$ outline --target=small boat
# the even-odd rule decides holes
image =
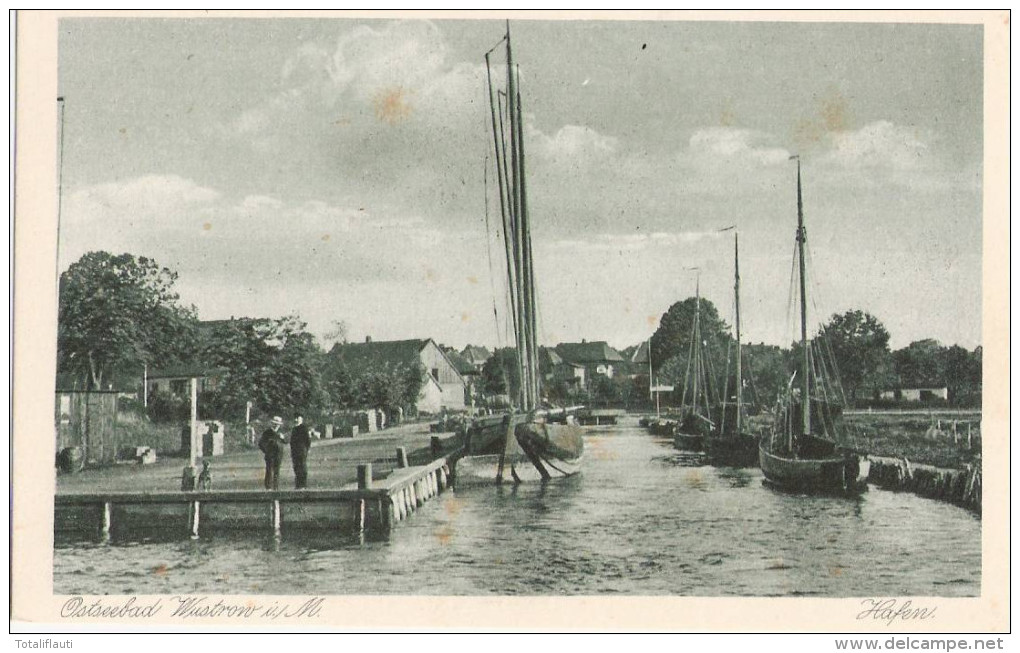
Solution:
[[[807,335],[807,305],[805,249],[806,231],[804,225],[800,158],[795,156],[797,162],[797,208],[798,212],[797,255],[799,262],[801,341],[801,369],[790,378],[784,403],[778,412],[771,437],[763,438],[759,446],[759,462],[766,481],[777,488],[809,493],[829,493],[853,495],[866,491],[870,462],[866,455],[845,444],[846,434],[842,418],[842,392],[837,389],[838,376],[835,370],[829,370],[826,378],[827,357],[822,355],[817,338],[810,342]],[[799,388],[793,387],[799,373]]]
[[[704,443],[705,449],[710,463],[716,466],[749,467],[758,465],[758,437],[745,429],[747,424],[743,399],[743,387],[740,308],[739,239],[739,235],[735,232],[734,237],[735,271],[734,284],[736,359],[735,366],[736,376],[735,401],[732,405],[724,401],[721,407],[719,418],[719,429],[711,433]],[[731,418],[731,407],[733,414]]]
[[[576,474],[580,470],[584,447],[582,429],[567,414],[557,415],[541,407],[541,380],[536,319],[536,297],[530,227],[525,180],[525,163],[519,71],[513,62],[509,26],[504,39],[485,55],[489,85],[489,99],[507,268],[510,307],[516,346],[516,369],[519,387],[511,410],[478,423],[468,431],[462,453],[454,463],[455,482],[460,486],[474,482],[493,483],[544,480]],[[506,91],[494,84],[491,54],[504,40],[506,48]]]

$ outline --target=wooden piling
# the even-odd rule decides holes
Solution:
[[[396,459],[398,468],[406,468],[409,466],[408,459],[405,447],[398,447],[396,450]]]
[[[101,533],[102,537],[105,539],[109,538],[112,525],[112,503],[107,501],[103,503]]]
[[[363,533],[365,529],[366,522],[365,518],[366,514],[365,507],[365,503],[364,499],[360,499],[354,502],[354,519],[356,532]]]
[[[430,440],[430,448],[432,456],[435,458],[441,457],[443,448],[441,438],[438,436],[432,436]]]
[[[279,500],[273,500],[270,505],[270,518],[272,531],[276,535],[280,535],[282,526],[280,504]]]
[[[357,483],[358,489],[371,489],[372,485],[372,463],[365,463],[357,465]]]
[[[199,536],[200,508],[200,502],[194,501],[189,504],[189,516],[188,521],[189,535],[194,538]]]

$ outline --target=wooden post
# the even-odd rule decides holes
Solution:
[[[274,499],[271,503],[270,510],[271,524],[274,535],[280,535],[282,526],[280,501]]]
[[[372,463],[365,463],[357,465],[357,481],[358,489],[370,489],[372,486]]]
[[[111,502],[103,502],[103,508],[101,530],[101,535],[104,540],[109,538],[112,525],[112,506]]]
[[[441,439],[439,436],[432,436],[430,441],[432,457],[437,458],[442,455],[443,447]]]
[[[200,502],[196,501],[190,503],[189,512],[189,532],[192,538],[197,538],[199,535],[200,507]]]
[[[354,514],[355,520],[356,531],[360,534],[364,532],[365,528],[365,499],[359,499],[354,503],[355,516]]]
[[[197,378],[193,376],[190,380],[190,445],[190,465],[194,468],[197,464],[198,451],[201,445],[198,434],[197,401]]]
[[[972,434],[971,429],[972,425],[969,421],[967,424],[968,427],[967,432],[967,447],[970,451],[972,447]]]
[[[397,447],[396,452],[397,468],[406,468],[409,466],[408,459],[405,447]]]

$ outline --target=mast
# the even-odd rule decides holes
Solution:
[[[518,155],[520,206],[520,219],[522,224],[523,244],[524,293],[527,310],[527,347],[530,382],[528,390],[528,411],[539,408],[540,384],[537,337],[537,308],[530,223],[527,200],[525,177],[525,159],[519,75],[519,67],[515,67],[514,74],[517,81],[516,96],[516,119]]]
[[[520,136],[517,131],[517,96],[508,20],[507,20],[506,43],[508,96],[507,101],[509,118],[511,167],[512,181],[510,203],[514,229],[514,257],[517,301],[518,331],[517,329],[518,368],[520,372],[520,387],[519,404],[525,411],[530,410],[531,371],[528,364],[530,359],[528,351],[529,309],[527,305],[525,270],[523,251],[524,247],[524,234],[520,211],[522,179],[518,161],[518,140]]]
[[[735,283],[734,287],[735,293],[735,330],[737,350],[736,355],[736,427],[735,432],[739,434],[741,427],[742,399],[742,368],[740,318],[740,297],[739,252],[738,233],[735,233]]]
[[[696,282],[696,310],[693,330],[694,336],[694,369],[693,392],[693,398],[694,414],[697,414],[698,402],[698,383],[701,371],[700,316],[700,273]]]
[[[802,432],[804,436],[810,435],[811,428],[810,383],[810,360],[807,335],[807,303],[805,254],[806,232],[804,224],[802,198],[801,165],[799,155],[796,155],[797,165],[797,198],[798,224],[797,237],[800,281],[801,315],[801,339],[803,360],[802,365]]]

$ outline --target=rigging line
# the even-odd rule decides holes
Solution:
[[[491,54],[493,52],[498,48],[506,41],[507,37],[505,34],[498,42],[487,51],[486,51],[485,55]]]
[[[492,295],[492,304],[494,319],[494,325],[496,332],[497,344],[502,344],[502,338],[499,329],[499,320],[495,287],[495,276],[493,266],[491,247],[491,229],[489,213],[488,164],[490,159],[486,154],[483,172],[484,200],[484,211],[486,234],[486,251],[487,255],[490,285],[490,291]]]
[[[793,338],[792,327],[792,313],[794,304],[794,300],[796,280],[796,274],[798,251],[798,246],[795,242],[793,255],[791,261],[791,267],[790,280],[788,290],[786,325],[786,330],[784,336],[785,342],[792,342]]]

